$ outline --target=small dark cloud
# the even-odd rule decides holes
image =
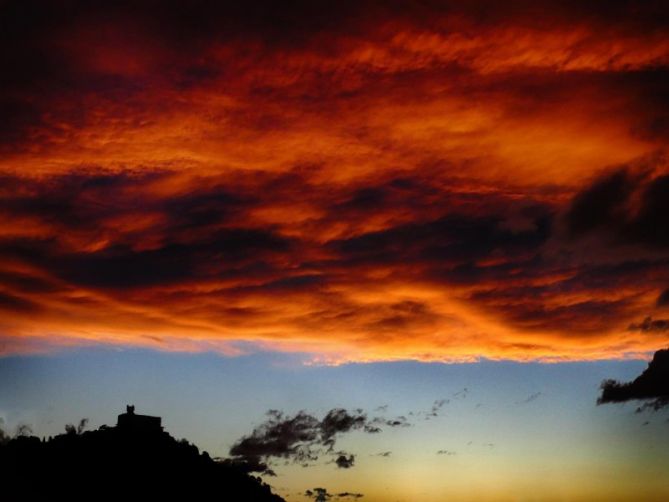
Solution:
[[[530,395],[526,398],[522,400],[516,402],[516,404],[525,404],[530,403],[538,399],[542,394],[541,392],[537,392]]]
[[[307,497],[312,499],[316,502],[325,502],[332,499],[358,499],[364,497],[363,493],[347,492],[341,492],[334,494],[329,493],[328,490],[319,487],[311,489],[305,491],[304,495]]]
[[[285,416],[277,410],[270,410],[268,414],[269,418],[262,424],[254,429],[251,435],[244,437],[232,446],[230,450],[230,456],[245,460],[254,465],[261,465],[260,459],[273,457],[288,458],[300,463],[317,458],[312,450],[312,446],[319,443],[320,421],[311,415],[304,412],[299,412],[294,417]]]
[[[405,416],[401,415],[393,418],[376,417],[368,421],[364,428],[365,432],[372,433],[377,433],[382,431],[381,426],[385,426],[394,428],[397,427],[409,427],[412,425]]]
[[[452,456],[457,454],[457,452],[450,450],[445,450],[441,449],[443,450],[439,450],[435,453],[438,455]]]
[[[281,411],[269,410],[267,420],[255,428],[251,434],[240,439],[230,448],[231,461],[241,462],[251,470],[259,472],[267,472],[269,458],[280,458],[306,466],[317,460],[323,455],[330,457],[339,468],[349,468],[354,465],[355,455],[333,450],[339,435],[358,430],[367,433],[380,433],[383,426],[396,427],[409,425],[404,416],[395,419],[375,418],[371,419],[360,409],[349,411],[342,408],[333,408],[321,419],[302,411],[292,416],[284,415]]]
[[[436,417],[438,416],[440,411],[443,407],[443,406],[447,404],[451,401],[447,399],[437,399],[433,404],[430,411],[428,412],[428,416],[431,417]]]
[[[323,488],[315,488],[311,490],[306,490],[304,495],[309,498],[311,498],[316,502],[324,502],[331,499],[334,496],[325,489]]]
[[[601,386],[601,394],[596,404],[623,402],[633,400],[643,400],[648,402],[636,411],[647,408],[658,410],[669,404],[669,349],[664,349],[656,352],[648,366],[636,379],[630,382],[624,383],[613,380],[605,380]]]
[[[386,458],[391,456],[393,452],[389,451],[383,451],[385,452],[381,452],[371,455],[373,456],[386,457]]]
[[[367,423],[367,419],[366,415],[362,413],[362,410],[355,410],[352,414],[344,409],[338,408],[329,411],[320,423],[321,437],[324,445],[331,449],[334,445],[335,441],[335,436],[340,433],[344,433],[363,428]]]
[[[224,459],[215,459],[220,463],[232,467],[241,472],[246,473],[252,473],[254,472],[261,473],[266,476],[270,476],[275,477],[276,475],[275,471],[269,467],[266,463],[262,462],[257,458],[250,459],[236,458],[228,458]]]
[[[334,460],[338,468],[342,468],[347,469],[353,467],[355,460],[355,455],[351,454],[349,455],[341,454]]]
[[[443,398],[434,401],[429,410],[410,411],[408,416],[419,417],[423,416],[425,420],[428,420],[439,416],[443,407],[448,404],[452,400]],[[394,426],[410,426],[410,424],[403,415],[393,420]],[[464,394],[456,393],[453,397],[464,397]]]
[[[469,393],[469,389],[466,387],[461,390],[453,394],[453,397],[456,398],[463,399],[467,397]]]
[[[388,419],[383,422],[383,424],[388,426],[391,427],[407,427],[411,426],[411,424],[406,417],[400,415],[400,416],[394,418]]]

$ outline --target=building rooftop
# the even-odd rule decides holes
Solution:
[[[126,430],[131,430],[135,432],[159,432],[163,430],[161,417],[135,414],[135,409],[134,405],[127,405],[125,413],[118,415],[117,426],[118,428]]]

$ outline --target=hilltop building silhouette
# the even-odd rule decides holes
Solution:
[[[95,500],[165,501],[170,500],[237,502],[286,502],[283,498],[273,493],[270,486],[257,477],[251,476],[245,466],[223,460],[213,459],[185,439],[177,440],[162,428],[161,417],[136,414],[134,406],[128,405],[125,413],[119,414],[116,427],[101,426],[98,430],[80,430],[73,426],[66,428],[67,432],[44,441],[35,436],[19,435],[14,437],[0,436],[0,469],[5,493],[14,493],[8,500],[66,500],[70,502],[88,502]]]
[[[126,405],[126,413],[119,414],[117,420],[117,428],[127,431],[137,433],[150,433],[162,432],[163,428],[161,424],[162,419],[159,417],[135,414],[135,405]]]

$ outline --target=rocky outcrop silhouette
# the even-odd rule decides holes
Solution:
[[[168,499],[199,500],[203,499],[236,502],[286,502],[272,491],[260,478],[249,475],[242,466],[214,460],[207,454],[185,440],[178,441],[162,429],[160,418],[134,414],[134,408],[128,407],[127,413],[120,415],[116,427],[101,426],[98,430],[90,431],[69,427],[67,433],[46,440],[27,435],[20,435],[0,442],[0,469],[6,494],[13,494],[5,500],[93,500],[145,500],[150,501]]]

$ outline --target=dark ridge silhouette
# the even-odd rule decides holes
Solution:
[[[66,433],[45,440],[29,435],[18,435],[12,438],[0,434],[0,465],[5,493],[15,493],[16,500],[96,500],[105,499],[157,501],[170,499],[195,500],[212,500],[236,502],[285,502],[283,498],[272,493],[270,487],[259,478],[250,476],[244,467],[211,459],[207,452],[200,453],[197,447],[184,440],[178,441],[163,430],[160,418],[134,414],[134,407],[128,407],[127,413],[119,415],[116,428],[103,425],[96,431],[84,431],[85,420],[80,421],[80,427],[69,426]]]
[[[669,348],[657,351],[646,369],[632,382],[623,383],[613,380],[605,380],[601,386],[602,393],[596,404],[623,402],[631,400],[645,400],[649,401],[636,411],[650,408],[657,410],[669,405]]]

